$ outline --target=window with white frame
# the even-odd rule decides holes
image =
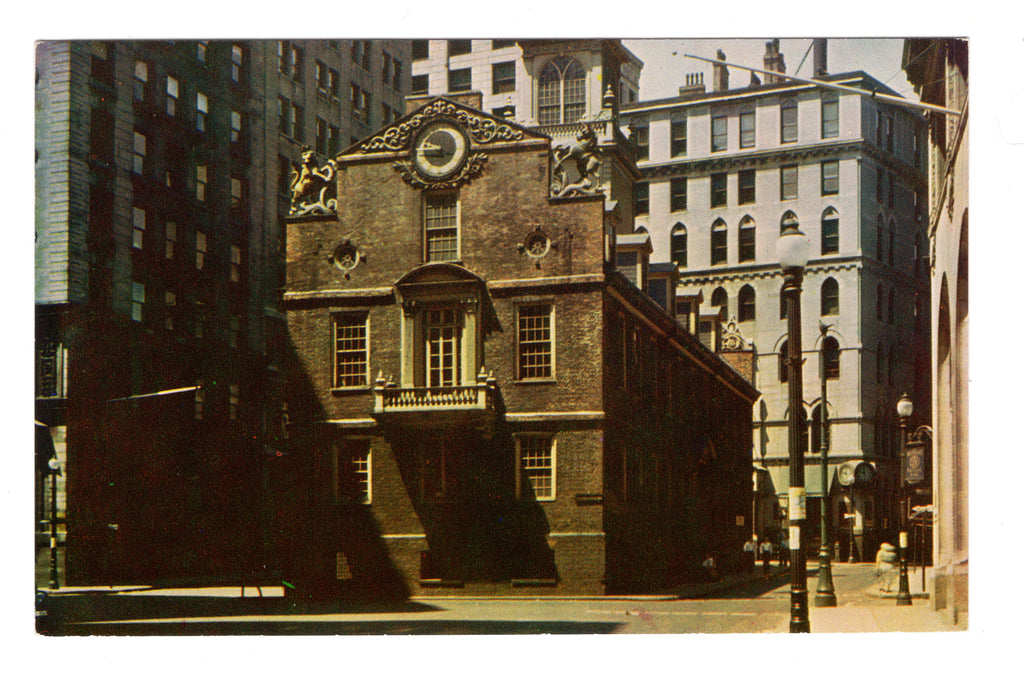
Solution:
[[[241,82],[242,78],[244,63],[244,48],[238,44],[233,44],[231,50],[231,80],[237,83]]]
[[[830,195],[836,195],[839,191],[839,160],[829,160],[821,162],[821,193],[823,196]]]
[[[205,262],[207,250],[207,239],[205,233],[197,231],[196,235],[195,262],[197,270],[203,270],[205,266]]]
[[[538,86],[538,121],[541,125],[561,123],[574,123],[582,117],[585,111],[585,72],[577,60],[563,56],[549,61],[541,71]]]
[[[206,132],[206,122],[208,114],[208,98],[203,92],[197,92],[196,105],[196,118],[195,122],[197,131],[202,132]]]
[[[170,290],[166,290],[165,293],[164,307],[165,321],[165,329],[169,331],[173,330],[175,326],[176,294]]]
[[[721,219],[717,219],[713,224],[711,228],[711,265],[718,265],[726,263],[728,251],[727,245],[728,241],[728,235],[726,223]]]
[[[425,356],[425,373],[427,386],[434,387],[457,386],[460,382],[460,363],[461,327],[458,312],[452,308],[432,308],[425,311],[424,320]]]
[[[515,61],[497,63],[492,65],[492,93],[497,94],[514,92],[516,87]]]
[[[755,115],[754,111],[740,112],[739,120],[740,130],[740,148],[751,148],[755,146],[756,140]]]
[[[145,290],[145,284],[137,282],[131,282],[131,320],[138,322],[142,322],[144,318]]]
[[[738,296],[738,322],[754,321],[756,318],[756,303],[755,290],[751,285],[747,284],[740,289]]]
[[[798,126],[797,105],[795,101],[789,100],[782,103],[781,108],[781,140],[783,143],[796,142],[798,138]]]
[[[637,182],[634,186],[634,213],[638,215],[645,215],[649,213],[649,182]]]
[[[678,222],[673,228],[671,236],[671,257],[673,262],[679,267],[687,267],[687,232],[685,226]]]
[[[144,238],[147,225],[147,211],[135,205],[132,210],[132,247],[140,250],[144,248]]]
[[[830,277],[825,280],[822,284],[820,293],[821,299],[821,316],[839,315],[839,287],[838,283],[835,279]]]
[[[517,496],[524,498],[531,498],[535,500],[554,500],[556,495],[555,438],[547,434],[518,434],[516,440],[518,473],[517,480]]]
[[[424,195],[424,254],[425,262],[445,262],[459,260],[459,205],[457,193],[451,192],[444,193],[431,193]]]
[[[683,211],[687,209],[687,178],[683,177],[670,179],[670,211]]]
[[[796,199],[798,192],[798,168],[796,165],[782,166],[780,172],[781,177],[780,190],[780,199],[785,200]]]
[[[179,97],[179,81],[174,77],[168,74],[166,82],[166,90],[165,109],[168,116],[172,117],[176,116],[177,110],[177,101]]]
[[[370,504],[372,499],[372,464],[371,445],[369,441],[362,440],[342,441],[336,452],[337,461],[337,494],[341,501],[362,504]]]
[[[649,156],[649,127],[646,125],[636,125],[633,129],[635,150],[637,160],[646,160]]]
[[[337,313],[333,318],[334,356],[334,388],[367,386],[369,382],[368,370],[369,334],[368,316],[366,312]]]
[[[165,258],[171,261],[174,257],[177,238],[177,226],[175,222],[171,221],[167,221],[165,228]]]
[[[242,122],[242,116],[240,112],[232,110],[230,114],[230,139],[231,143],[237,143],[241,140]]]
[[[146,168],[147,142],[146,136],[138,131],[134,131],[133,138],[133,172],[138,175],[144,175]]]
[[[741,262],[748,262],[756,260],[756,224],[752,217],[746,215],[740,222],[739,227],[738,260]]]
[[[838,137],[839,133],[839,101],[838,96],[834,93],[828,93],[822,96],[821,109],[821,134],[822,138],[831,138]]]
[[[822,255],[831,254],[837,254],[839,251],[839,213],[832,207],[828,207],[822,215],[821,226],[821,251]]]
[[[728,144],[728,137],[727,130],[728,118],[724,115],[712,116],[711,123],[711,130],[712,136],[711,152],[726,151]]]
[[[671,122],[670,133],[671,138],[670,145],[671,157],[685,156],[687,153],[687,122],[685,118],[681,120],[676,120]]]
[[[136,61],[134,68],[133,91],[133,96],[136,101],[145,102],[148,86],[148,64],[143,61]]]
[[[754,169],[743,169],[738,172],[738,204],[753,204],[756,200],[756,173]]]
[[[206,164],[197,164],[195,172],[196,181],[196,185],[195,189],[196,193],[196,199],[201,202],[205,202],[207,195],[208,172]]]
[[[710,206],[713,208],[726,206],[727,202],[727,195],[728,173],[713,173],[710,178],[711,187],[710,198]]]
[[[535,304],[522,304],[517,307],[517,378],[521,380],[540,379],[548,379],[554,377],[554,330],[553,307],[551,303],[537,303]]]

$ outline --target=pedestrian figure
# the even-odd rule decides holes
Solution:
[[[767,576],[770,572],[770,562],[773,551],[773,547],[770,541],[766,538],[760,545],[760,549],[762,562],[763,572]]]
[[[784,534],[781,538],[779,546],[779,566],[784,568],[789,566],[789,550],[790,550],[788,542]]]
[[[745,567],[748,569],[754,569],[756,565],[756,545],[754,539],[748,539],[743,547],[745,562]]]

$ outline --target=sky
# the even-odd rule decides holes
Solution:
[[[650,100],[676,96],[688,73],[703,72],[706,86],[711,87],[712,64],[683,56],[687,54],[714,59],[718,49],[723,49],[727,62],[762,68],[766,42],[771,39],[742,38],[738,39],[715,38],[711,39],[626,39],[623,44],[644,63],[640,81],[640,100]],[[827,45],[827,69],[831,74],[859,70],[864,71],[906,98],[918,100],[901,67],[903,39],[889,38],[885,39],[829,39]],[[786,73],[805,78],[812,78],[811,38],[780,38],[780,50],[786,63]],[[730,87],[745,87],[749,82],[750,72],[730,67]]]

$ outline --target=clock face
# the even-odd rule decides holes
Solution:
[[[440,121],[428,125],[420,132],[413,144],[413,161],[418,171],[423,175],[432,179],[440,179],[450,175],[460,168],[467,156],[468,144],[466,137],[455,125],[445,121]]]

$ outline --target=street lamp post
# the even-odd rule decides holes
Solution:
[[[820,507],[821,541],[819,553],[819,569],[815,603],[815,607],[835,607],[837,602],[832,578],[828,515],[828,457],[829,443],[826,362],[824,341],[827,337],[829,325],[819,322],[822,341],[819,364],[821,388],[820,422],[821,464],[821,503]]]
[[[905,392],[899,400],[896,407],[900,422],[901,453],[901,464],[898,483],[900,494],[898,514],[899,532],[898,554],[899,570],[899,587],[896,599],[897,606],[908,606],[912,604],[912,600],[909,588],[909,582],[907,564],[908,536],[905,526],[905,489],[904,484],[905,476],[904,465],[906,458],[908,418],[912,415],[913,405]]]
[[[806,517],[806,492],[804,480],[804,455],[802,446],[800,416],[803,402],[800,298],[803,273],[809,257],[809,243],[807,237],[800,231],[798,222],[794,219],[783,222],[783,231],[777,242],[777,253],[784,276],[783,295],[786,301],[788,329],[789,441],[789,483],[788,498],[791,599],[790,633],[809,633],[808,608],[805,554],[802,546]]]
[[[50,522],[50,572],[49,589],[54,590],[59,589],[57,550],[58,541],[57,520],[57,477],[59,470],[59,465],[55,455],[49,462],[50,486],[51,499]]]

